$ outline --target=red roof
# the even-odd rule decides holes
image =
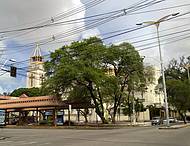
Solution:
[[[50,106],[52,107],[59,106],[63,105],[61,101],[60,103],[58,99],[52,96],[40,96],[38,97],[29,97],[13,99],[10,98],[6,100],[0,100],[0,109],[9,109],[24,108],[45,107],[50,107]]]
[[[8,100],[19,99],[19,97],[6,96],[0,96],[0,100]]]
[[[59,99],[53,96],[47,96],[29,97],[14,97],[6,96],[8,97],[3,96],[3,98],[1,95],[0,99],[7,99],[5,100],[0,100],[0,109],[18,109],[35,108],[45,108],[58,107],[67,109],[70,103],[73,106],[71,107],[77,109],[79,108],[83,108],[92,107],[94,106],[88,103],[80,102],[82,103],[71,102],[59,100]]]

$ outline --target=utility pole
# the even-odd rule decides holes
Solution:
[[[71,126],[71,120],[70,115],[71,117],[71,112],[72,108],[70,104],[69,103],[68,114],[68,126]]]
[[[131,103],[133,103],[132,107],[133,109],[132,108],[133,118],[133,125],[136,125],[136,119],[135,106],[135,101],[134,88],[133,89],[132,94],[133,98],[133,102]]]

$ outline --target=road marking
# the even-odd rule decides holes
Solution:
[[[0,143],[9,143],[14,141],[0,141]]]
[[[42,143],[44,144],[39,144],[39,146],[45,145],[49,145],[51,143]]]
[[[38,142],[29,142],[20,144],[21,145],[27,145],[36,144]]]
[[[14,145],[14,146],[19,145],[23,144],[21,143],[26,143],[28,141],[13,141]]]

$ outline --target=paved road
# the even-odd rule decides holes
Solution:
[[[80,130],[58,129],[4,129],[0,133],[1,137],[3,135],[9,137],[5,140],[0,140],[0,146],[190,146],[190,128],[186,128],[174,130],[159,130],[154,127],[141,127],[137,128],[127,128],[123,129],[105,130]]]

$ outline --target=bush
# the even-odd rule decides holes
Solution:
[[[69,121],[67,120],[66,120],[63,125],[64,126],[69,126]],[[76,124],[72,121],[70,121],[70,125],[70,126],[74,126]]]
[[[47,125],[48,123],[48,121],[46,120],[41,120],[40,122],[39,120],[39,125]]]

